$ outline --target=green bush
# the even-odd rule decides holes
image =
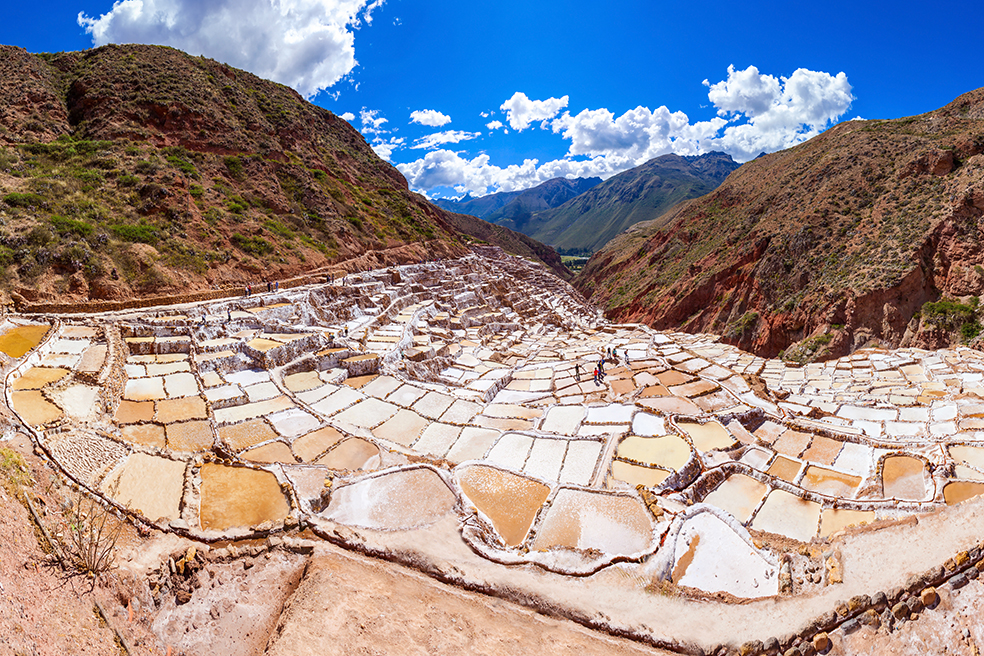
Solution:
[[[936,302],[928,302],[923,305],[921,312],[923,319],[928,323],[949,330],[954,330],[969,322],[976,322],[976,313],[973,306],[946,299]]]
[[[229,240],[237,247],[248,254],[259,256],[267,255],[273,253],[274,249],[273,245],[262,237],[255,236],[247,237],[235,232]]]
[[[242,180],[245,176],[245,171],[241,159],[237,156],[225,156],[223,161],[227,169],[232,177],[237,180]]]
[[[200,178],[199,177],[197,170],[193,164],[182,158],[175,155],[169,155],[166,160],[173,166],[187,176],[196,179]]]
[[[971,341],[979,335],[981,331],[981,326],[976,319],[974,320],[963,324],[960,328],[961,335],[965,341]]]
[[[125,174],[117,177],[117,184],[122,187],[133,187],[141,181],[137,176],[129,174]]]
[[[44,201],[43,197],[34,193],[25,193],[13,192],[5,195],[3,199],[5,203],[13,207],[29,207],[41,205]]]
[[[264,225],[269,231],[277,235],[286,239],[291,240],[295,237],[294,232],[288,227],[279,221],[272,219],[265,221]]]
[[[117,224],[109,226],[109,230],[121,241],[134,242],[153,244],[159,240],[159,230],[154,226],[146,224]]]
[[[191,196],[198,200],[202,198],[204,193],[204,190],[202,186],[197,184],[191,184],[188,189]]]
[[[84,238],[90,236],[94,233],[94,226],[84,221],[54,215],[49,219],[56,233],[62,236],[75,236]]]

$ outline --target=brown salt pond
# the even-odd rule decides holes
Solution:
[[[303,462],[311,462],[324,452],[343,438],[343,435],[333,427],[324,427],[294,440],[292,447],[294,454]]]
[[[58,381],[65,377],[70,372],[66,369],[60,368],[32,367],[25,372],[22,376],[14,380],[11,385],[11,389],[16,390],[36,390]]]
[[[125,425],[120,428],[121,435],[124,440],[132,444],[160,448],[164,448],[166,444],[165,431],[163,426],[156,424],[147,423],[137,424]]]
[[[117,424],[129,424],[141,422],[147,422],[153,419],[155,411],[155,406],[153,401],[134,401],[122,400],[117,408],[114,418]]]
[[[680,421],[677,425],[689,435],[698,451],[706,452],[718,449],[728,449],[736,443],[733,437],[718,421],[711,421],[703,424]]]
[[[820,505],[814,502],[808,501],[786,491],[774,489],[770,493],[762,507],[756,515],[752,523],[752,528],[785,536],[804,542],[811,540],[817,533],[821,509]]]
[[[377,446],[360,438],[350,438],[340,442],[337,446],[333,448],[324,456],[315,461],[315,464],[323,465],[332,469],[351,471],[377,469],[380,462],[380,452]]]
[[[404,530],[429,526],[452,511],[456,502],[455,496],[441,477],[430,468],[416,468],[374,476],[333,490],[328,508],[323,514],[326,518],[342,524],[377,530]]]
[[[800,484],[804,489],[831,496],[851,499],[862,481],[860,477],[812,465],[808,466]]]
[[[271,443],[251,449],[240,454],[241,458],[248,461],[267,464],[274,463],[296,464],[296,460],[289,446],[279,440]]]
[[[714,490],[704,498],[703,502],[717,507],[728,512],[741,523],[745,524],[770,489],[767,485],[747,476],[740,474],[734,474],[729,477]]]
[[[926,476],[924,462],[920,459],[909,456],[890,456],[885,458],[883,466],[883,490],[885,498],[892,498],[903,500],[922,501],[927,495]]]
[[[180,504],[184,486],[185,463],[141,453],[134,453],[123,464],[106,478],[101,486],[101,490],[129,509],[139,512],[152,521],[157,519],[172,520],[178,519],[180,515]]]
[[[980,483],[960,481],[953,481],[946,484],[943,490],[944,499],[947,505],[953,505],[974,497],[984,494],[984,483]]]
[[[630,436],[625,438],[618,446],[616,453],[617,457],[676,471],[681,469],[689,460],[692,454],[690,445],[680,437],[673,434],[660,437],[646,437]]]
[[[237,452],[276,438],[277,434],[270,425],[264,419],[254,419],[246,422],[218,427],[218,435],[232,451]]]
[[[207,463],[201,466],[201,497],[200,522],[203,529],[225,530],[236,527],[256,526],[266,521],[280,521],[288,515],[289,508],[276,477],[268,472],[239,467],[231,467]]]
[[[19,326],[0,334],[0,351],[15,359],[19,359],[36,346],[43,340],[50,328],[49,324]]]
[[[640,485],[647,487],[655,487],[661,484],[670,476],[672,472],[661,469],[645,467],[616,460],[612,462],[612,478],[627,483],[632,487]],[[613,487],[610,483],[609,487]]]
[[[25,423],[32,426],[40,426],[62,418],[63,414],[62,410],[43,396],[41,391],[35,390],[11,391],[11,398],[14,411],[18,414]]]
[[[584,550],[596,549],[611,555],[626,555],[640,552],[649,548],[652,537],[652,523],[650,515],[639,499],[633,497],[575,490],[563,489],[556,495],[539,527],[532,548],[540,550],[561,547]]]
[[[524,541],[537,513],[549,494],[550,488],[537,481],[492,467],[481,465],[474,465],[458,470],[456,478],[462,490],[475,507],[489,518],[507,546],[517,546]]]
[[[820,537],[826,537],[838,531],[851,526],[861,526],[873,522],[875,518],[875,511],[865,511],[846,509],[834,509],[828,508],[823,510],[821,516]]]
[[[168,447],[174,451],[185,452],[202,452],[210,450],[213,444],[214,440],[210,422],[206,421],[189,421],[167,425],[165,429]]]
[[[766,473],[772,476],[779,478],[788,482],[795,482],[800,470],[802,463],[782,456],[777,456],[769,468]]]

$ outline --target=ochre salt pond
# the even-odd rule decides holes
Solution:
[[[0,334],[0,351],[15,359],[22,357],[42,341],[50,328],[50,324],[42,324],[38,325],[31,325],[19,326]]]
[[[925,468],[922,460],[908,456],[890,456],[884,459],[883,468],[883,488],[885,497],[906,500],[920,501],[927,497]]]
[[[556,495],[539,527],[532,548],[542,550],[559,546],[582,550],[595,549],[614,555],[626,555],[640,552],[649,548],[652,540],[652,522],[648,511],[637,498],[625,496],[563,489]]]
[[[946,484],[943,490],[944,498],[947,505],[953,505],[974,497],[981,495],[984,491],[984,483],[979,483],[960,481],[954,481]]]
[[[465,467],[456,473],[456,478],[464,493],[476,508],[488,517],[507,546],[517,546],[524,541],[537,513],[549,494],[549,489],[546,485],[531,479],[495,468],[481,465]]]
[[[185,463],[141,453],[134,453],[116,470],[107,477],[101,486],[101,490],[123,505],[141,514],[152,521],[162,518],[169,520],[179,519],[179,510],[184,487]]]
[[[680,421],[677,425],[689,435],[698,451],[705,452],[717,449],[726,449],[734,445],[735,441],[729,432],[718,421],[711,421],[703,424]]]
[[[740,474],[733,474],[714,490],[704,498],[704,502],[717,507],[728,512],[740,522],[744,523],[750,518],[752,513],[759,505],[769,489],[767,485],[747,476]]]
[[[46,424],[62,418],[63,414],[62,410],[56,405],[47,400],[39,390],[23,390],[21,391],[12,391],[11,396],[13,408],[29,426],[38,426]]]
[[[254,526],[267,521],[281,521],[288,515],[289,508],[275,476],[268,472],[239,467],[231,467],[207,463],[201,466],[201,495],[200,522],[203,529],[225,530],[230,528]]]
[[[14,379],[10,389],[17,390],[32,390],[39,389],[62,379],[70,372],[66,369],[60,368],[32,367],[25,372],[21,377]]]
[[[690,446],[685,440],[674,434],[661,437],[646,437],[630,436],[625,438],[619,445],[616,452],[618,457],[673,470],[679,470],[688,462],[692,454]]]

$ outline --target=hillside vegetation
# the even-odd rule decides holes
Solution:
[[[656,327],[715,332],[747,349],[772,357],[782,352],[800,361],[840,355],[869,344],[934,346],[968,339],[974,329],[924,320],[922,307],[943,299],[967,303],[984,290],[984,255],[981,251],[984,204],[984,90],[976,90],[935,112],[901,119],[845,122],[794,148],[764,156],[743,165],[716,190],[696,200],[680,203],[656,220],[634,226],[595,255],[575,281],[577,286],[616,319],[644,321]]]
[[[108,46],[84,52],[34,55],[15,47],[0,46],[0,293],[16,292],[29,300],[112,299],[298,275],[374,251],[389,250],[393,261],[418,258],[421,251],[435,257],[463,254],[472,230],[518,254],[544,260],[562,274],[567,274],[555,252],[511,231],[489,233],[485,225],[469,217],[457,218],[408,190],[405,178],[373,152],[360,134],[341,118],[300,98],[295,91],[209,59],[194,57],[163,46]],[[413,243],[427,247],[400,251]]]

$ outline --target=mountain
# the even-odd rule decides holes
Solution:
[[[296,275],[333,265],[352,267],[464,254],[471,239],[506,245],[512,252],[546,262],[562,275],[567,274],[555,252],[518,233],[490,227],[477,219],[457,217],[409,191],[403,175],[376,155],[357,131],[333,113],[308,103],[289,88],[208,59],[157,46],[111,45],[83,52],[33,55],[18,47],[0,47],[0,296],[15,292],[28,299],[119,299],[177,290],[193,290]]]
[[[972,338],[980,329],[977,298],[984,288],[984,88],[964,95],[942,109],[909,118],[843,122],[801,145],[745,163],[711,194],[679,204],[655,220],[636,225],[595,253],[574,283],[614,319],[645,322],[655,327],[719,333],[726,341],[765,356],[783,355],[794,362],[835,357],[867,345],[935,347]]]
[[[599,177],[573,179],[557,178],[545,182],[535,187],[520,192],[500,208],[482,217],[489,222],[528,234],[527,226],[530,219],[537,212],[557,207],[598,185],[602,182]]]
[[[469,195],[460,200],[437,199],[433,203],[449,211],[475,216],[496,224],[523,231],[514,224],[523,224],[523,218],[534,212],[558,206],[602,182],[599,177],[570,179],[564,178],[554,178],[534,187],[522,190],[509,192],[499,192],[476,198]]]
[[[514,227],[538,240],[564,250],[594,251],[633,224],[655,218],[680,201],[706,194],[716,188],[738,165],[725,153],[710,153],[700,156],[686,157],[667,155],[655,158],[639,166],[616,175],[559,206],[536,213],[521,226]]]

